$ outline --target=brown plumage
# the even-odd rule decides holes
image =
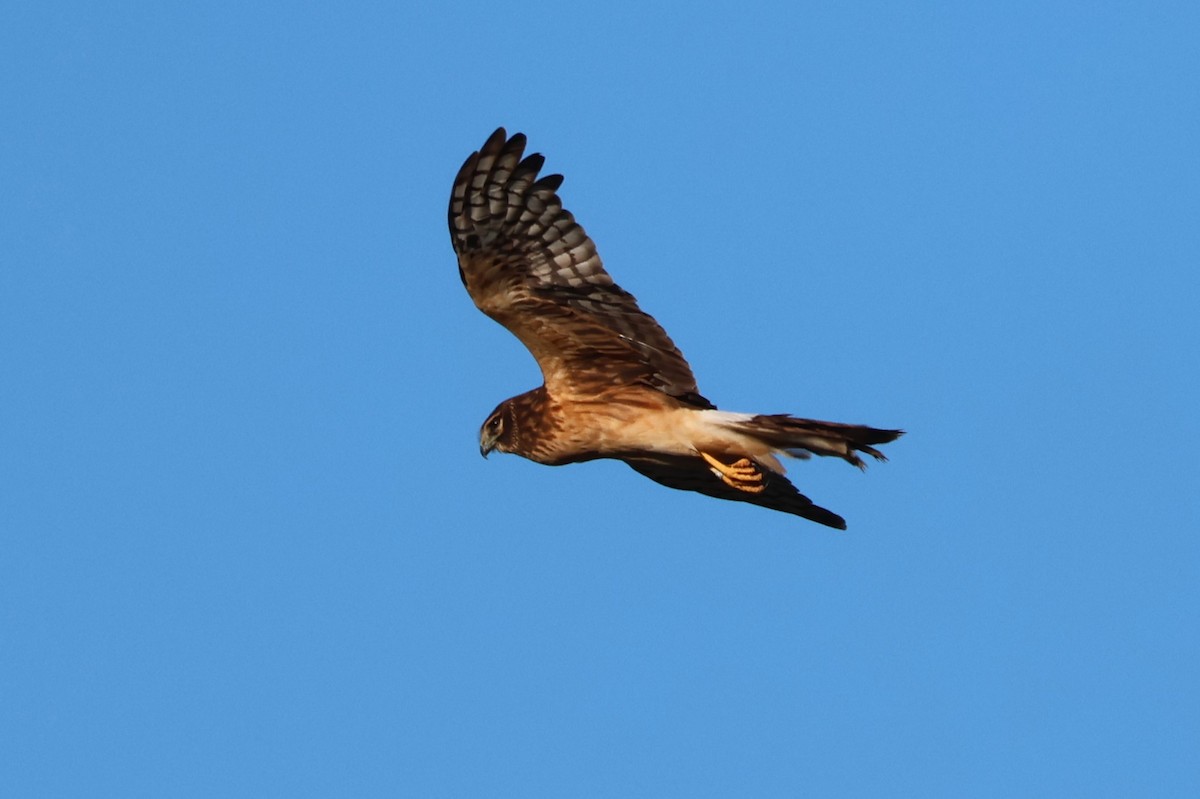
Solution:
[[[846,527],[843,518],[812,503],[786,479],[780,456],[834,455],[863,468],[859,453],[886,460],[873,446],[895,440],[902,432],[774,415],[737,414],[720,411],[700,394],[689,365],[665,331],[605,271],[592,241],[564,208],[557,192],[562,175],[537,176],[545,160],[537,153],[524,158],[525,135],[508,136],[501,127],[463,165],[454,181],[449,208],[449,227],[463,282],[478,308],[510,330],[532,353],[543,372],[544,386],[500,403],[481,428],[481,452],[511,452],[543,464],[558,465],[600,458],[616,458],[663,485],[788,512],[836,528]]]

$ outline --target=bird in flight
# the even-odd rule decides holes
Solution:
[[[558,193],[562,175],[538,176],[545,160],[541,154],[524,155],[526,136],[498,129],[464,162],[454,181],[449,204],[449,227],[462,281],[477,307],[512,332],[534,356],[543,374],[544,385],[504,401],[488,416],[480,431],[480,453],[508,452],[551,466],[605,458],[617,459],[662,485],[787,512],[837,529],[845,529],[844,518],[811,502],[786,477],[781,457],[835,456],[864,469],[859,453],[887,460],[874,446],[895,440],[903,431],[804,419],[782,414],[753,414],[722,411],[700,394],[689,364],[656,320],[641,310],[633,296],[619,287],[604,269],[592,240],[564,207]]]

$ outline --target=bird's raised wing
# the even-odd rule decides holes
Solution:
[[[449,226],[462,280],[477,307],[514,333],[538,360],[548,392],[558,397],[591,398],[609,388],[634,385],[651,387],[700,408],[714,407],[699,393],[689,365],[661,326],[639,308],[634,297],[616,285],[604,269],[591,239],[563,206],[557,192],[562,175],[537,176],[545,160],[539,153],[522,158],[527,138],[519,133],[509,138],[501,127],[464,163],[455,180],[449,206]]]

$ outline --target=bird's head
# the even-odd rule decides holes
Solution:
[[[480,434],[480,453],[486,458],[488,454],[494,450],[502,452],[511,452],[515,433],[515,422],[511,400],[506,400],[499,405],[488,417],[481,427]]]

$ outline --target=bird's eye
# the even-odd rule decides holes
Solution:
[[[488,422],[488,426],[489,430],[493,432],[497,432],[501,429],[502,423],[502,416],[495,416]]]

